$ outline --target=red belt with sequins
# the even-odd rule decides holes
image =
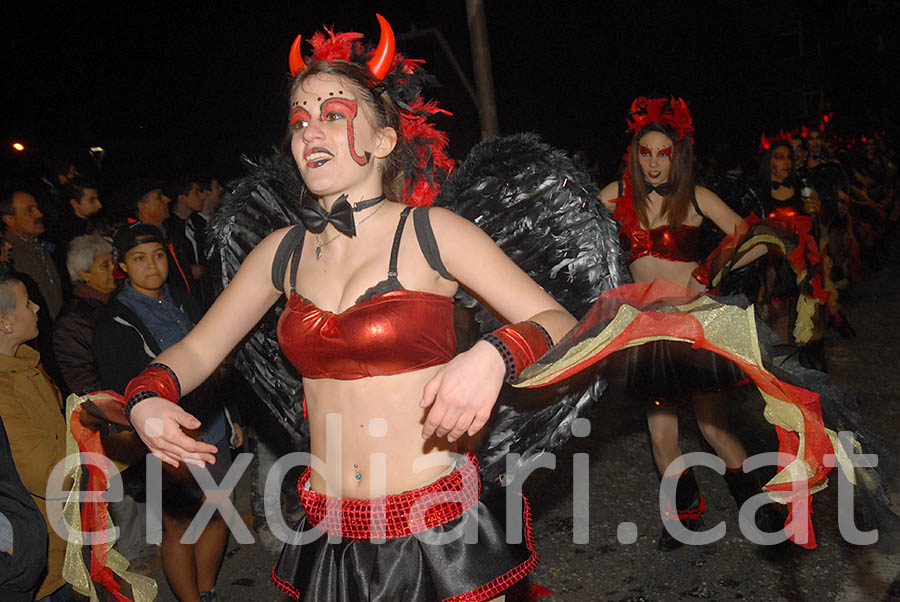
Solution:
[[[308,467],[297,482],[300,498],[308,523],[330,535],[354,539],[390,538],[407,536],[434,528],[458,517],[475,505],[481,495],[481,483],[478,464],[474,454],[468,453],[464,463],[452,472],[421,488],[397,494],[368,499],[341,499],[308,490],[305,486],[312,470]]]

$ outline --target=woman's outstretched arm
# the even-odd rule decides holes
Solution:
[[[271,282],[271,267],[275,252],[287,229],[282,229],[268,236],[248,256],[235,276],[204,317],[186,337],[160,354],[156,360],[172,369],[180,384],[182,394],[187,394],[207,379],[231,351],[255,325],[281,295]],[[130,417],[136,431],[152,453],[163,461],[176,466],[181,460],[197,464],[213,461],[214,446],[193,440],[182,432],[182,428],[193,429],[200,427],[200,422],[171,401],[155,397],[139,402],[133,407]]]

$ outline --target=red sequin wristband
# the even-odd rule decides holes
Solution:
[[[498,349],[506,365],[506,381],[511,381],[518,377],[522,370],[533,363],[547,352],[552,342],[548,334],[544,328],[535,322],[523,322],[506,325],[485,336],[484,339]]]
[[[158,363],[152,363],[140,374],[131,380],[126,387],[123,397],[126,401],[126,418],[130,419],[130,413],[136,403],[150,397],[160,397],[177,403],[181,395],[181,388],[176,375],[168,366]],[[146,394],[151,392],[153,395]]]

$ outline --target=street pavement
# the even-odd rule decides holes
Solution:
[[[649,451],[644,414],[619,395],[614,386],[592,410],[590,436],[572,439],[557,455],[557,468],[537,470],[524,484],[534,517],[535,544],[542,558],[539,567],[529,578],[528,585],[538,584],[552,591],[541,602],[665,602],[679,600],[744,600],[754,602],[900,602],[900,555],[891,556],[872,546],[855,546],[843,540],[838,528],[836,478],[824,492],[815,495],[813,505],[817,547],[810,550],[791,544],[760,548],[741,536],[736,509],[721,477],[706,468],[695,471],[707,504],[706,529],[724,520],[727,532],[721,540],[705,546],[687,546],[666,554],[655,549],[660,527],[657,500],[657,482]],[[883,264],[853,288],[852,297],[845,298],[845,311],[856,332],[856,338],[843,338],[834,330],[828,331],[826,350],[830,373],[837,384],[851,386],[861,394],[864,424],[877,434],[895,442],[900,422],[900,370],[897,359],[900,318],[900,245],[895,244],[883,253]],[[276,556],[261,543],[239,545],[231,538],[218,580],[218,599],[223,602],[283,600],[268,580]],[[762,401],[750,391],[731,397],[732,425],[751,454],[776,449],[777,443],[771,428],[761,417]],[[590,498],[586,530],[573,513],[573,454],[587,454]],[[152,548],[142,559],[143,571],[158,578],[160,602],[176,602],[160,569],[158,556]],[[683,451],[709,451],[687,411],[681,422]],[[235,502],[247,522],[251,522],[246,477],[236,489]],[[900,508],[900,498],[893,496],[894,508]]]

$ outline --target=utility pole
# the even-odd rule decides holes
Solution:
[[[466,0],[467,13],[478,102],[482,140],[499,134],[499,128],[494,93],[490,53],[484,8],[482,0]]]

